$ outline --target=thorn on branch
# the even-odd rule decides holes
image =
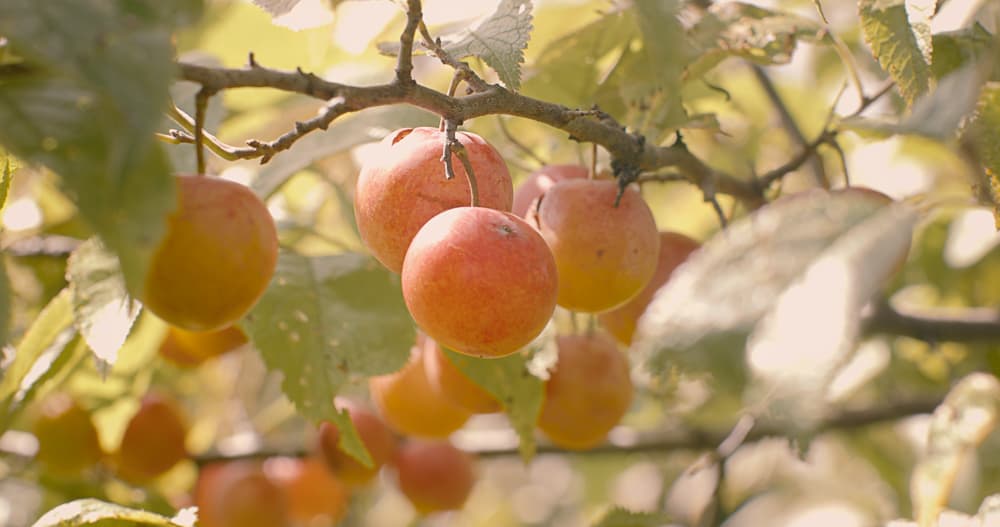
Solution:
[[[248,67],[255,69],[260,67],[256,61],[254,51],[253,53],[252,51],[248,53]]]

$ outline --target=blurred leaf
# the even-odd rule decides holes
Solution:
[[[811,267],[824,259],[837,261],[850,259],[850,268],[863,275],[870,264],[872,274],[882,270],[878,252],[867,254],[859,248],[847,251],[869,236],[902,237],[910,233],[908,221],[882,221],[878,214],[887,207],[882,201],[858,192],[836,193],[817,190],[780,200],[737,222],[707,242],[673,273],[670,281],[658,291],[639,323],[638,333],[633,348],[646,359],[646,366],[653,374],[665,374],[675,366],[688,370],[718,374],[734,368],[743,370],[745,341],[761,319],[779,317],[784,305],[797,295],[795,287],[809,287]],[[813,298],[814,305],[821,306],[824,302]]]
[[[930,35],[918,35],[916,30],[910,25],[905,0],[859,0],[859,12],[866,41],[880,64],[891,76],[908,105],[912,105],[919,97],[928,91],[930,84],[930,75],[929,56],[925,56],[921,48],[921,41]]]
[[[970,27],[951,32],[944,32],[933,35],[933,59],[931,67],[935,77],[939,79],[969,62],[974,61],[992,50],[994,46],[994,37],[981,24],[977,23]]]
[[[362,144],[381,140],[386,134],[399,128],[436,125],[437,121],[426,112],[411,107],[388,107],[369,109],[362,113],[336,122],[325,131],[311,134],[298,141],[283,155],[278,156],[262,167],[251,186],[256,193],[265,198],[272,196],[293,175],[317,160],[349,149]]]
[[[948,501],[957,474],[965,457],[973,452],[978,446],[995,428],[1000,410],[1000,383],[994,376],[982,373],[974,373],[964,378],[953,387],[941,405],[934,412],[929,433],[927,451],[915,467],[911,480],[911,496],[917,521],[922,525],[933,525]]]
[[[2,210],[6,202],[8,196],[14,170],[9,156],[4,155],[0,155],[4,163],[3,169],[0,173],[0,210]]]
[[[481,58],[496,71],[501,81],[510,89],[517,90],[521,82],[521,65],[524,61],[524,49],[527,45],[532,27],[532,3],[528,0],[501,0],[496,11],[475,28],[459,35],[442,37],[444,50],[457,59],[472,56]]]
[[[605,514],[598,522],[594,524],[594,527],[660,527],[670,522],[670,517],[666,513],[656,512],[636,512],[630,511],[622,507],[614,507]]]
[[[726,58],[736,56],[764,65],[789,63],[798,40],[815,41],[825,32],[822,26],[811,20],[788,13],[777,12],[745,3],[744,2],[714,3],[689,31],[690,37],[697,49],[697,58],[686,68],[685,78],[689,80],[698,79]]]
[[[369,459],[346,414],[335,411],[333,400],[343,385],[352,379],[388,373],[400,369],[407,360],[415,338],[415,329],[402,298],[398,277],[367,256],[350,253],[318,257],[309,257],[288,253],[281,253],[275,274],[267,291],[247,319],[250,337],[269,368],[283,374],[283,390],[302,415],[314,421],[331,420],[341,429],[345,451],[360,459]]]
[[[173,74],[170,25],[184,18],[186,11],[201,4],[193,1],[167,6],[153,0],[108,1],[88,0],[8,0],[0,4],[0,33],[9,38],[18,54],[39,67],[5,76],[0,88],[0,141],[22,160],[44,164],[60,175],[82,216],[120,258],[130,289],[139,294],[150,254],[163,232],[165,216],[174,205],[173,188],[169,165],[152,134],[160,120]]]
[[[534,432],[544,396],[544,381],[529,372],[528,363],[535,351],[529,347],[527,351],[496,359],[484,359],[461,354],[442,347],[446,356],[457,368],[501,402],[512,425],[520,437],[519,449],[523,459],[528,460],[534,456],[535,450]]]
[[[12,322],[12,297],[13,293],[9,277],[7,271],[6,259],[0,255],[0,348],[6,346],[8,342],[11,320]]]
[[[79,246],[69,257],[66,274],[72,296],[75,325],[98,360],[104,368],[112,366],[117,359],[118,352],[124,343],[140,310],[140,305],[129,296],[117,259],[97,238],[91,238]]]
[[[178,523],[164,516],[145,511],[127,508],[122,506],[93,499],[82,499],[60,505],[46,513],[34,523],[32,527],[80,527],[84,526],[107,527],[123,527],[147,525],[161,527],[193,527],[193,518],[189,509],[178,516]]]
[[[975,63],[970,63],[942,79],[934,91],[919,98],[914,105],[910,114],[897,123],[892,123],[861,117],[855,117],[843,120],[840,124],[854,131],[871,131],[882,134],[915,134],[943,141],[949,140],[953,138],[961,122],[975,107],[984,78],[981,67]]]
[[[68,344],[74,334],[71,298],[69,289],[63,289],[57,296],[53,298],[37,317],[29,328],[16,348],[13,361],[6,367],[0,380],[0,409],[9,410],[20,390],[25,379],[42,357],[54,350],[59,351]],[[4,416],[0,416],[0,424],[3,424]],[[1,425],[0,430],[5,428]]]
[[[273,17],[275,17],[286,14],[292,10],[301,0],[253,0],[253,3],[266,11]]]
[[[985,179],[982,184],[986,195],[991,197],[992,204],[1000,226],[1000,82],[987,83],[981,91],[974,115],[962,132],[963,141],[970,145],[977,159],[983,168]]]
[[[801,432],[811,430],[824,417],[827,389],[831,380],[855,348],[859,332],[861,310],[881,288],[886,277],[890,275],[910,246],[913,229],[918,219],[916,212],[907,205],[892,205],[865,219],[831,242],[804,271],[800,278],[788,286],[779,296],[771,309],[756,326],[748,339],[747,362],[755,377],[748,406],[765,403],[771,417],[785,422],[788,428]]]

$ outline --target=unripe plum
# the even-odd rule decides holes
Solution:
[[[424,348],[422,354],[427,375],[431,385],[441,396],[472,413],[492,413],[501,410],[501,404],[489,393],[474,382],[454,365],[445,355],[440,346],[428,337],[424,342]]]
[[[77,401],[67,394],[57,393],[48,397],[41,403],[38,415],[34,421],[32,430],[38,441],[37,459],[48,473],[66,477],[75,476],[98,463],[103,455],[96,428],[89,412],[79,405]]]
[[[178,409],[176,403],[159,394],[151,393],[144,397],[138,410],[128,422],[116,456],[116,464],[121,477],[141,484],[166,472],[187,456],[185,443],[188,426]]]
[[[525,218],[533,202],[558,182],[567,179],[586,179],[589,175],[589,171],[585,166],[568,164],[560,165],[547,165],[530,174],[523,182],[518,185],[514,192],[512,212],[520,217]]]
[[[395,373],[369,378],[369,388],[372,399],[385,421],[399,433],[420,437],[443,438],[460,428],[469,419],[470,413],[440,396],[431,386],[426,374],[421,356],[418,342],[413,351],[411,358],[403,368]]]
[[[657,291],[668,281],[673,272],[689,255],[701,246],[698,242],[684,235],[673,232],[660,232],[660,239],[658,264],[653,277],[637,296],[617,308],[599,315],[598,319],[602,326],[620,342],[626,345],[631,344],[638,319],[645,311]]]
[[[145,281],[142,299],[146,307],[169,324],[192,331],[213,331],[234,324],[248,312],[263,294],[276,268],[278,244],[274,222],[264,203],[247,186],[213,177],[177,176],[178,208],[168,217],[166,233],[153,254]]]
[[[558,305],[571,310],[594,313],[606,311],[623,304],[640,292],[652,278],[656,268],[659,249],[659,236],[653,215],[635,187],[627,187],[617,207],[615,203],[619,185],[613,180],[573,180],[557,182],[540,198],[536,208],[529,211],[529,222],[536,226],[552,250],[558,270]]]
[[[238,348],[246,344],[248,339],[245,333],[237,326],[229,326],[219,330],[204,332],[194,332],[171,326],[168,330],[159,348],[160,355],[174,364],[184,367],[191,367],[199,365],[207,360]]]
[[[474,464],[472,457],[446,441],[412,441],[403,445],[400,449],[396,465],[399,489],[420,513],[427,514],[441,511],[461,509],[475,484]]]
[[[546,243],[530,225],[513,214],[480,207],[461,207],[448,210],[431,219],[414,238],[406,257],[401,278],[404,300],[415,321],[426,334],[443,346],[465,354],[481,357],[500,357],[514,353],[538,336],[552,316],[555,306],[558,283],[555,261]]]
[[[371,481],[382,466],[392,460],[396,451],[396,439],[381,418],[357,402],[351,401],[337,401],[338,406],[346,409],[354,426],[373,461],[373,466],[368,468],[339,448],[340,432],[334,424],[327,422],[320,423],[318,438],[318,450],[332,471],[343,481],[349,485],[364,485]]]
[[[195,503],[198,507],[199,527],[286,527],[290,525],[288,496],[283,492],[279,485],[265,475],[259,463],[248,461],[235,461],[211,464],[202,468],[195,488]]]
[[[263,472],[285,495],[288,508],[288,516],[295,523],[302,526],[317,527],[331,526],[337,524],[347,512],[350,496],[349,489],[330,472],[323,461],[314,458],[273,457],[263,461]]]
[[[445,210],[471,204],[471,196],[464,166],[458,158],[453,156],[454,179],[446,179],[444,166],[441,160],[445,132],[429,127],[399,129],[384,138],[371,158],[361,169],[354,199],[355,215],[360,235],[374,256],[392,272],[401,272],[407,249],[415,235],[428,220]],[[510,211],[513,193],[512,181],[506,165],[499,153],[481,137],[469,132],[458,132],[455,137],[465,148],[477,182],[479,206]]]
[[[545,394],[538,426],[554,444],[567,449],[582,450],[591,448],[602,442],[606,435],[623,417],[631,403],[633,390],[627,358],[617,348],[615,341],[601,331],[586,335],[565,335],[557,337],[558,361],[545,386]]]

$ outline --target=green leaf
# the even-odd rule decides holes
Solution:
[[[887,208],[883,201],[858,192],[834,193],[819,190],[780,200],[735,223],[709,241],[674,272],[669,282],[658,291],[639,323],[634,349],[644,358],[646,368],[655,375],[666,375],[675,366],[684,370],[714,373],[718,384],[729,389],[738,388],[746,361],[752,361],[754,356],[744,357],[745,340],[757,330],[755,346],[764,346],[773,324],[786,325],[796,316],[794,307],[808,291],[820,293],[823,271],[837,268],[849,271],[854,280],[850,289],[858,297],[840,300],[845,310],[871,291],[871,281],[886,277],[886,256],[910,238],[914,216],[908,209]],[[815,297],[810,301],[819,307],[848,292],[828,288],[821,292],[829,298]]]
[[[194,515],[192,509],[184,509],[173,519],[146,511],[127,508],[122,506],[93,499],[82,499],[63,504],[49,511],[36,521],[32,527],[81,527],[85,526],[108,527],[152,526],[157,527],[194,527]]]
[[[793,14],[777,12],[741,2],[714,3],[689,31],[689,37],[697,49],[697,58],[686,67],[685,76],[687,80],[698,79],[725,59],[735,56],[763,65],[785,64],[791,61],[792,55],[799,40],[816,41],[826,32],[821,25],[811,20]]]
[[[532,3],[528,0],[502,0],[494,13],[487,18],[474,29],[452,37],[443,37],[443,48],[454,58],[473,56],[481,58],[496,71],[501,81],[510,89],[516,90],[520,87],[521,77],[521,65],[524,61],[523,51],[530,37],[532,17]]]
[[[956,476],[964,461],[996,427],[1000,410],[1000,383],[994,376],[982,373],[974,373],[964,378],[955,385],[934,413],[931,423],[926,452],[915,468],[911,481],[911,495],[916,518],[921,525],[933,525],[948,501]]]
[[[0,155],[3,160],[3,168],[0,172],[0,210],[2,210],[6,202],[9,193],[9,189],[11,184],[14,170],[10,157],[6,155]]]
[[[278,156],[262,167],[251,186],[256,193],[266,199],[275,193],[292,175],[308,166],[315,161],[368,142],[379,141],[389,131],[404,127],[429,126],[436,124],[436,120],[426,112],[414,108],[404,107],[387,107],[385,108],[374,108],[343,120],[339,120],[325,131],[311,134],[296,142],[285,155]]]
[[[964,65],[980,58],[992,51],[994,46],[994,37],[981,24],[977,23],[970,27],[951,32],[940,33],[933,35],[933,58],[931,66],[935,78],[940,79]]]
[[[920,96],[927,92],[930,86],[930,57],[924,54],[920,42],[924,40],[924,36],[918,36],[909,21],[905,0],[859,0],[859,10],[865,39],[879,63],[891,76],[908,105],[912,105]]]
[[[4,76],[0,83],[0,141],[22,160],[43,164],[57,173],[86,221],[119,257],[131,290],[140,294],[148,258],[163,232],[165,215],[174,207],[173,183],[168,162],[152,136],[167,101],[167,91],[173,76],[173,54],[169,25],[183,19],[187,8],[198,5],[194,0],[168,6],[153,0],[116,1],[84,0],[9,0],[0,4],[0,33],[10,39],[16,52],[34,67]]]
[[[660,512],[636,512],[630,511],[622,507],[614,507],[605,514],[598,522],[594,524],[594,527],[660,527],[671,522],[670,515]]]
[[[315,421],[332,420],[342,432],[342,444],[347,452],[362,460],[369,459],[346,414],[337,412],[332,401],[343,385],[353,379],[388,373],[400,369],[406,362],[415,339],[415,328],[403,301],[398,278],[369,257],[351,253],[317,257],[281,253],[271,285],[247,319],[250,335],[268,367],[283,374],[283,391],[304,416]]]
[[[923,95],[916,101],[910,114],[897,123],[888,122],[862,117],[855,117],[843,120],[841,125],[856,131],[868,131],[880,134],[907,134],[918,135],[941,141],[947,141],[954,138],[961,122],[975,107],[984,78],[982,70],[976,63],[970,63],[951,73],[939,82],[933,92]]]
[[[66,274],[72,297],[75,325],[103,367],[109,367],[115,363],[118,352],[128,336],[140,310],[140,305],[129,296],[117,257],[105,248],[98,238],[91,238],[79,246],[69,257]]]
[[[976,106],[975,114],[963,131],[962,136],[963,142],[970,145],[972,150],[983,169],[984,180],[980,185],[985,195],[992,203],[1000,226],[1000,82],[993,82],[985,85],[982,90]]]
[[[535,349],[529,347],[527,351],[496,359],[486,359],[468,356],[443,348],[446,356],[455,366],[472,380],[500,401],[514,429],[520,437],[519,449],[523,459],[528,460],[534,456],[535,450],[534,432],[544,396],[544,381],[530,372],[528,366]]]
[[[13,361],[6,367],[0,380],[0,409],[5,413],[9,411],[23,389],[22,384],[39,361],[60,351],[71,341],[76,332],[73,326],[72,308],[69,289],[64,289],[53,298],[39,314],[16,347]],[[5,428],[3,424],[7,416],[0,415],[0,430]]]

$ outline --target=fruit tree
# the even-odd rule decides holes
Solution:
[[[582,527],[839,526],[927,527],[996,525],[1000,509],[1000,150],[1000,2],[992,0],[0,0],[0,527],[578,526]]]

